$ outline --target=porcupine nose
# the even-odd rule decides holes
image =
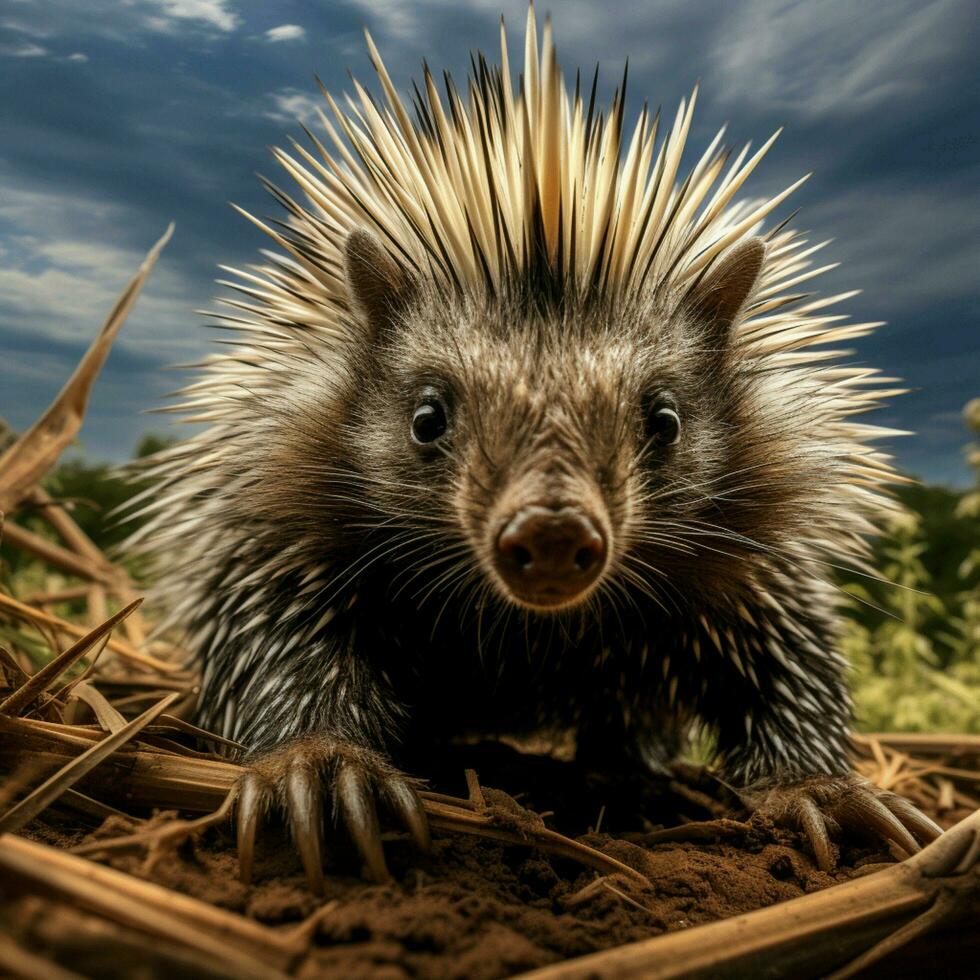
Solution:
[[[541,506],[527,506],[516,513],[500,532],[496,545],[496,558],[498,571],[517,597],[534,605],[550,606],[564,604],[572,600],[594,582],[604,566],[607,548],[606,539],[593,520],[580,510],[570,507],[557,509]]]

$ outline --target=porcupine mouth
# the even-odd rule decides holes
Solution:
[[[584,603],[594,590],[594,585],[579,590],[565,590],[555,586],[550,587],[534,592],[518,592],[509,585],[504,584],[504,590],[509,601],[520,607],[530,611],[546,613],[553,613],[573,608]]]

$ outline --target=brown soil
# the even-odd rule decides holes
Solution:
[[[461,762],[479,769],[488,813],[505,828],[519,830],[550,810],[546,825],[584,841],[644,873],[654,885],[641,886],[623,877],[603,877],[568,860],[551,857],[531,848],[460,835],[436,835],[431,855],[420,857],[403,836],[391,833],[385,847],[394,880],[388,885],[371,885],[357,877],[344,841],[334,840],[326,900],[334,906],[319,924],[313,949],[296,974],[308,978],[497,978],[605,948],[760,908],[848,879],[863,864],[893,859],[875,843],[845,842],[838,870],[829,875],[818,871],[797,835],[752,821],[717,838],[695,842],[649,843],[652,828],[738,813],[736,804],[720,784],[698,770],[683,768],[671,778],[633,783],[580,774],[569,764],[520,754],[499,746],[475,746],[446,761],[433,788],[465,797]],[[251,888],[240,884],[230,831],[213,830],[148,868],[144,855],[106,857],[113,866],[273,926],[299,922],[322,904],[307,890],[294,850],[281,827],[266,828]],[[30,837],[63,846],[131,833],[133,824],[113,817],[97,828],[51,816],[31,826]],[[99,963],[99,976],[133,975],[121,962]],[[144,827],[174,818],[172,813],[157,813]],[[486,785],[506,785],[524,803]],[[141,976],[166,975],[144,967]],[[602,810],[601,833],[592,831]],[[948,813],[943,822],[953,823],[959,814]]]

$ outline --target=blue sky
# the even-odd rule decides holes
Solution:
[[[349,88],[348,69],[377,92],[360,31],[369,26],[397,83],[405,89],[422,59],[463,77],[473,47],[495,56],[498,16],[506,14],[514,61],[523,41],[524,0],[254,2],[231,0],[2,0],[0,18],[0,412],[16,428],[26,427],[56,393],[145,250],[174,219],[177,231],[122,334],[97,387],[82,435],[85,451],[100,458],[125,458],[143,431],[164,431],[169,417],[143,414],[181,381],[164,367],[204,355],[213,337],[194,310],[215,307],[217,264],[245,265],[266,245],[262,235],[227,205],[231,200],[260,216],[277,213],[254,174],[280,179],[267,148],[303,136],[296,119],[313,120],[317,74],[335,94]],[[847,308],[858,319],[887,320],[889,325],[859,345],[853,357],[903,378],[915,390],[878,415],[879,422],[916,431],[892,446],[905,470],[932,480],[964,483],[962,405],[980,392],[980,329],[977,322],[980,239],[976,7],[968,0],[809,0],[703,0],[609,3],[568,0],[550,5],[561,63],[567,79],[599,62],[609,93],[630,58],[630,108],[635,114],[644,99],[671,111],[699,78],[703,87],[690,143],[693,157],[725,121],[732,142],[762,141],[781,124],[787,129],[750,185],[749,193],[775,192],[809,170],[815,175],[795,196],[796,226],[836,241],[826,250],[842,267],[822,279],[821,291],[864,290]]]

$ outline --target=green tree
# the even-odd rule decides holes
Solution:
[[[980,491],[959,494],[939,487],[906,487],[899,496],[905,507],[875,546],[876,565],[885,581],[853,581],[845,576],[844,587],[854,598],[843,642],[854,668],[854,695],[859,724],[866,729],[930,730],[960,732],[980,732]],[[980,432],[980,400],[972,401],[964,413],[974,432]],[[975,444],[967,451],[980,488],[980,449]]]

